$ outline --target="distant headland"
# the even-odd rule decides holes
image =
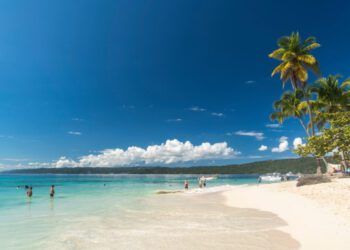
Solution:
[[[314,159],[315,158],[306,157],[302,158],[273,160],[263,161],[241,164],[218,166],[204,166],[182,167],[168,167],[146,166],[142,167],[138,166],[132,167],[87,167],[65,168],[43,168],[21,169],[3,171],[0,173],[15,174],[262,174],[275,172],[284,173],[290,172],[308,174],[314,173],[316,168],[316,163]],[[323,171],[325,171],[324,167]]]

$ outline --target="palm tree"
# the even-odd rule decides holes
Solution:
[[[311,87],[312,92],[316,93],[318,98],[317,99],[321,107],[321,112],[332,113],[346,111],[350,110],[350,78],[346,80],[340,84],[339,81],[340,75],[330,75],[326,78],[321,78],[315,82],[315,84]]]
[[[311,101],[304,101],[305,98],[309,98],[311,93],[310,88],[306,88],[302,90],[297,88],[294,92],[288,91],[283,94],[280,100],[274,102],[273,106],[276,111],[269,116],[272,121],[276,120],[280,123],[282,123],[287,119],[291,117],[298,119],[300,123],[304,129],[308,137],[310,137],[309,126],[310,128],[310,122],[307,126],[303,119],[306,113],[309,108],[314,109],[318,108],[317,102]],[[321,174],[320,158],[316,158],[317,166],[317,173]],[[326,165],[328,164],[323,156],[322,158]],[[311,133],[314,133],[313,129]]]
[[[298,89],[297,90],[293,92],[289,91],[286,92],[281,96],[280,100],[274,102],[273,106],[275,110],[275,112],[270,115],[270,119],[273,121],[277,121],[280,123],[282,123],[287,119],[291,117],[298,119],[300,123],[304,129],[308,137],[309,136],[310,136],[308,128],[303,119],[305,115],[305,109],[303,106],[303,100],[302,102],[303,95],[303,91],[302,91]]]
[[[319,64],[315,57],[309,53],[313,50],[321,46],[317,43],[315,37],[308,37],[305,41],[301,41],[301,39],[298,32],[292,32],[290,36],[286,36],[282,37],[278,40],[277,44],[279,48],[273,51],[268,57],[276,59],[282,62],[272,71],[272,76],[279,73],[284,86],[288,79],[291,83],[293,89],[301,88],[305,88],[308,78],[308,70],[311,70],[314,74],[318,76],[320,75]]]
[[[315,118],[315,122],[319,129],[323,128],[328,121],[323,115],[325,113],[334,113],[348,111],[350,110],[350,77],[341,83],[339,81],[340,75],[330,75],[326,78],[319,78],[311,88],[312,92],[317,94],[317,98],[318,108],[317,114]],[[347,169],[347,164],[344,156],[345,152],[339,152],[342,159],[343,164]]]

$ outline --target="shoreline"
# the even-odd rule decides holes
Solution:
[[[283,183],[265,184],[236,187],[222,193],[226,200],[225,204],[230,207],[243,208],[249,208],[271,212],[275,214],[288,224],[280,227],[279,230],[286,232],[300,243],[300,249],[348,249],[350,244],[350,207],[347,203],[350,199],[350,194],[344,194],[350,190],[350,179],[335,179],[330,183],[326,183],[300,187],[295,186],[296,182],[292,181]]]

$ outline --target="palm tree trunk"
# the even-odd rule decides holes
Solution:
[[[326,161],[325,157],[321,157],[321,158],[323,161],[326,167],[328,166],[328,162]]]
[[[313,136],[315,135],[315,131],[313,117],[311,106],[311,104],[309,100],[307,100],[308,110],[310,122],[311,131],[311,135]],[[322,173],[320,164],[320,160],[317,156],[316,159],[317,166],[316,173],[316,174],[321,175]]]
[[[291,76],[291,81],[292,87],[294,91],[298,88],[297,83],[297,78],[294,72],[293,72]]]
[[[305,124],[301,118],[299,118],[300,123],[304,129],[308,137],[310,137],[309,131],[308,130]]]
[[[342,169],[342,170],[346,170],[348,167],[348,165],[345,158],[344,153],[343,151],[340,151],[340,154],[342,161],[341,160],[342,165],[341,163]]]
[[[311,106],[311,104],[309,100],[307,100],[308,110],[310,122],[311,131],[311,135],[314,136],[315,134],[314,124],[312,111]]]
[[[322,174],[320,162],[320,158],[316,157],[317,167],[316,173],[317,175],[321,175]]]

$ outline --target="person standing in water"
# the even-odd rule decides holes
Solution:
[[[56,186],[52,185],[51,185],[49,193],[50,195],[50,197],[54,197],[55,191],[54,187]]]
[[[27,191],[27,195],[28,197],[32,197],[33,192],[32,191],[32,187],[31,185]]]
[[[202,188],[202,179],[200,178],[198,178],[199,183],[197,184],[199,184],[199,188]]]
[[[187,191],[189,187],[189,184],[187,180],[186,179],[184,183],[184,187]]]

